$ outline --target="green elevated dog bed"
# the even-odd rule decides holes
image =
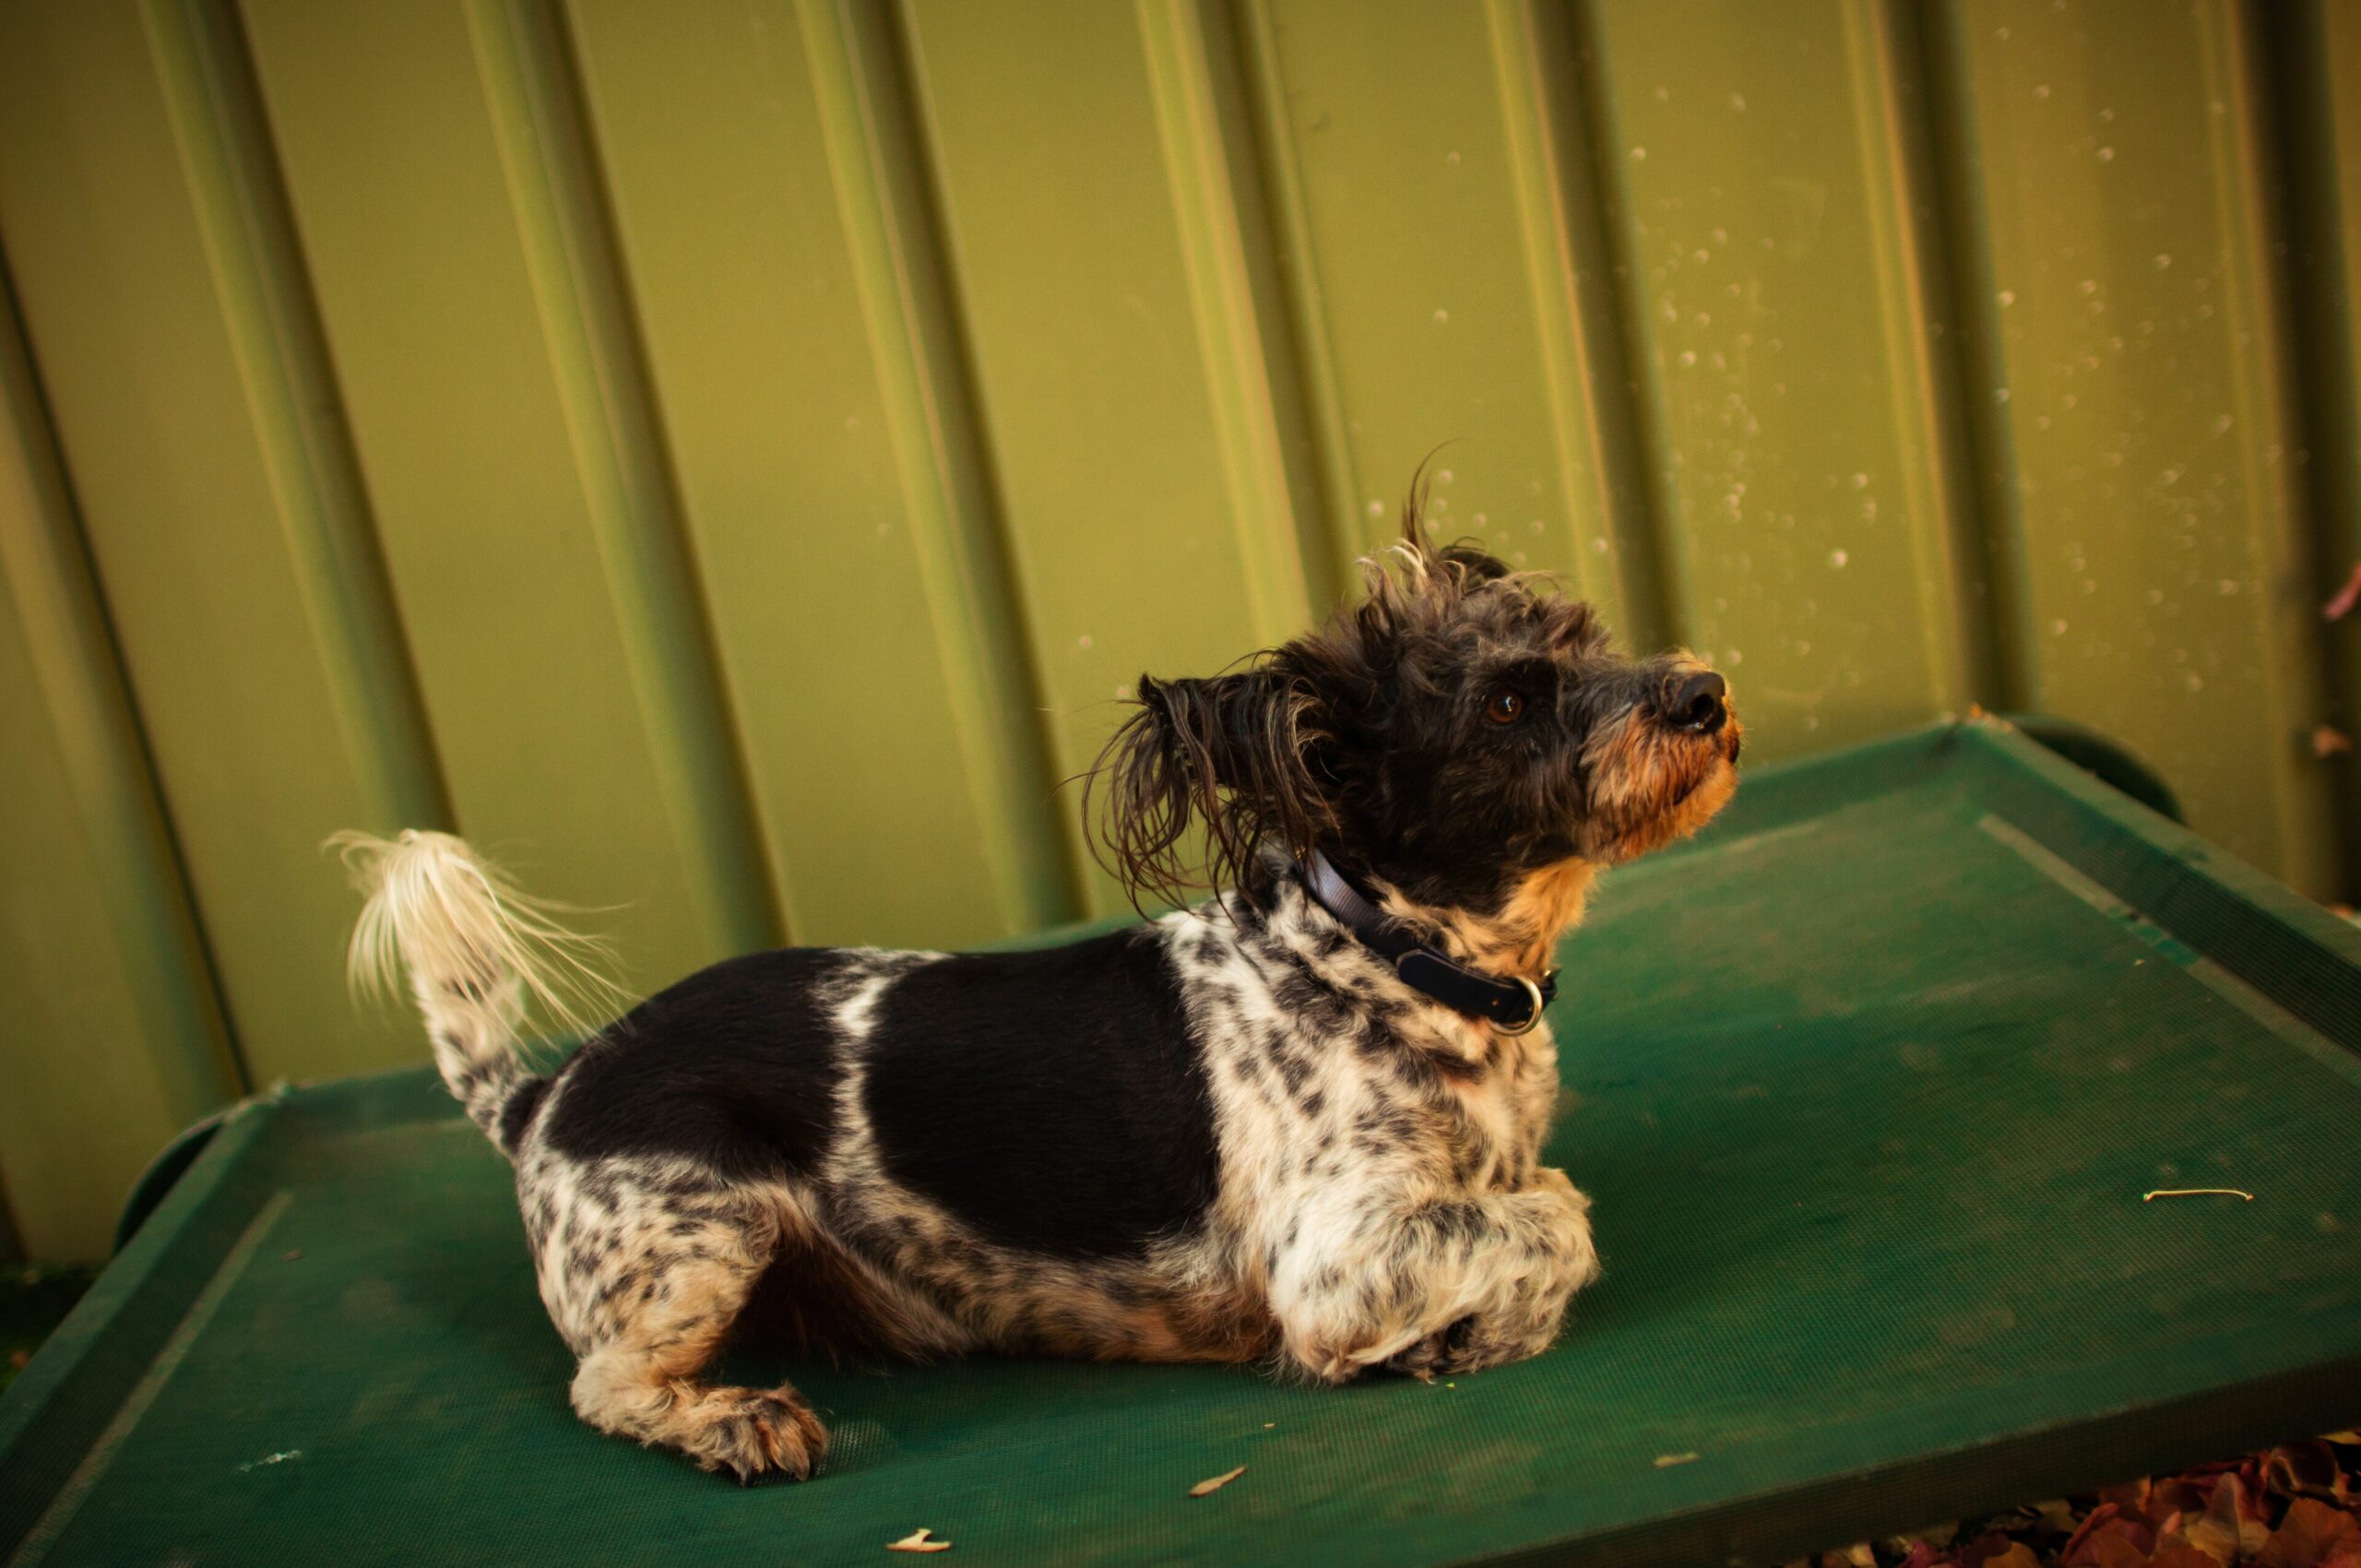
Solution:
[[[1293,1388],[1244,1370],[984,1361],[925,1368],[787,1364],[834,1428],[836,1445],[819,1480],[745,1491],[581,1427],[564,1402],[570,1364],[537,1305],[504,1167],[423,1071],[297,1089],[236,1110],[0,1407],[0,1560],[13,1564],[882,1562],[884,1544],[927,1526],[964,1562],[1762,1562],[2350,1423],[2361,1396],[2361,935],[2002,726],[1950,727],[1752,775],[1726,819],[1693,846],[1613,874],[1568,962],[1556,1019],[1571,1095],[1551,1155],[1592,1194],[1606,1272],[1556,1349],[1533,1362],[1429,1385],[1382,1377],[1339,1391]],[[2143,1200],[2151,1190],[2204,1187],[2253,1194]],[[1243,1464],[1242,1477],[1202,1500],[1189,1487]]]

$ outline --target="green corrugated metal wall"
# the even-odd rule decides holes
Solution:
[[[178,1126],[243,1088],[420,1058],[411,1028],[349,1006],[338,956],[353,904],[318,846],[336,828],[456,825],[557,897],[604,907],[639,984],[774,941],[969,944],[1112,907],[1056,782],[1084,766],[1139,671],[1209,671],[1329,606],[1431,446],[1442,525],[1572,580],[1639,643],[1690,642],[1730,673],[1762,756],[1833,746],[1975,704],[2060,713],[2117,735],[2164,772],[2203,832],[2314,894],[2348,893],[2354,774],[2312,743],[2361,694],[2361,636],[2318,612],[2361,544],[2354,368],[2361,325],[2361,6],[2118,0],[0,0],[0,240],[8,290],[0,470],[0,1181],[30,1253],[93,1254],[137,1165]]]

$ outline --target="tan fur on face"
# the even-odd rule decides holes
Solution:
[[[1645,719],[1635,710],[1600,730],[1585,749],[1584,763],[1593,781],[1588,819],[1582,837],[1590,858],[1601,864],[1619,864],[1690,836],[1713,818],[1734,794],[1737,781],[1734,759],[1742,735],[1735,717],[1710,737],[1670,731]]]

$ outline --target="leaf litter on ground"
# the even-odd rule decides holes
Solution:
[[[2092,1493],[2021,1507],[1988,1518],[1937,1526],[1880,1541],[1835,1549],[1790,1563],[1787,1568],[2361,1568],[2361,1431],[2341,1431],[2313,1441],[2277,1447],[2242,1459],[2200,1466],[2173,1476],[2142,1479]]]

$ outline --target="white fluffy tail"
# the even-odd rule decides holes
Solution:
[[[531,1075],[520,1029],[528,1000],[561,1034],[583,1034],[607,1020],[630,999],[607,976],[610,956],[603,944],[560,923],[567,909],[532,898],[456,837],[434,831],[405,830],[391,841],[349,831],[331,837],[365,903],[349,948],[349,975],[356,993],[375,999],[390,994],[400,970],[407,969],[444,1081],[472,1120],[503,1148],[502,1114],[517,1087]]]

